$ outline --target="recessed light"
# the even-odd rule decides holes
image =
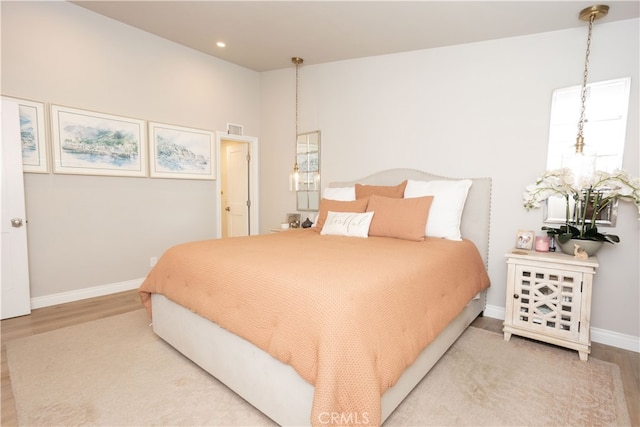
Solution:
[[[219,47],[222,48],[226,47],[226,43],[222,42],[224,41],[219,41],[215,44]]]

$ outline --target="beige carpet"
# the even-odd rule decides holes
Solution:
[[[271,421],[154,335],[144,310],[120,315],[7,343],[7,357],[20,426],[59,426],[82,425],[111,426],[176,425],[189,426],[274,425]],[[592,359],[587,363],[579,361],[577,353],[514,337],[506,343],[501,335],[470,327],[442,359],[386,422],[385,426],[408,425],[416,426],[435,425],[591,426],[598,425],[624,426],[630,424],[625,402],[619,370],[616,365]]]

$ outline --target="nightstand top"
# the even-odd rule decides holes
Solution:
[[[568,255],[561,252],[540,252],[533,250],[526,250],[513,248],[513,249],[506,253],[505,257],[510,258],[526,260],[548,261],[562,264],[579,265],[595,268],[599,266],[598,258],[595,255],[586,259],[579,259],[572,255]]]

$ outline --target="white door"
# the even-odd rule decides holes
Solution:
[[[2,99],[2,147],[1,204],[1,228],[2,239],[0,253],[1,257],[0,276],[1,300],[0,317],[4,319],[28,314],[31,312],[29,283],[27,238],[21,144],[19,110],[17,102]]]
[[[226,146],[226,159],[227,165],[226,169],[227,173],[226,180],[226,193],[227,206],[225,206],[225,213],[227,217],[227,237],[245,236],[249,235],[249,167],[248,144],[244,143],[237,143]]]

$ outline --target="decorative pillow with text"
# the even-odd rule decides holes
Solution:
[[[319,229],[323,227],[328,211],[339,212],[348,212],[361,213],[365,212],[369,199],[367,198],[350,201],[339,201],[322,198],[320,202],[319,211],[315,226]]]
[[[329,211],[327,217],[320,234],[323,235],[332,235],[354,237],[367,238],[369,233],[370,226],[374,212],[359,213],[345,212],[335,212]]]

